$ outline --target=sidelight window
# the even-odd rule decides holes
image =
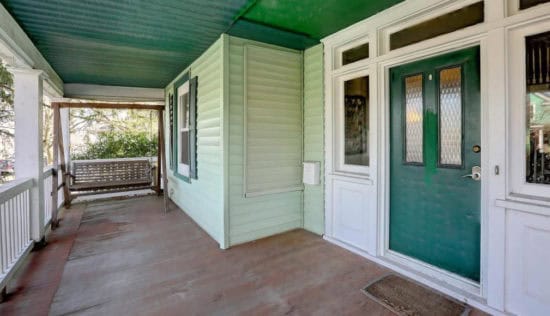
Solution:
[[[344,86],[344,134],[345,142],[344,146],[345,154],[345,164],[350,165],[369,166],[369,151],[368,147],[369,131],[369,77],[365,76],[345,81]]]
[[[526,181],[529,183],[537,183],[550,184],[550,32],[545,33],[532,36],[526,38],[526,77],[527,95],[525,99],[526,105],[526,133],[527,137],[526,146]]]

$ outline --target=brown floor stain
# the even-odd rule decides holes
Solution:
[[[381,276],[387,274],[389,270],[327,242],[318,236],[302,230],[298,230],[239,246],[224,251],[186,215],[173,206],[171,212],[164,214],[162,198],[147,197],[128,200],[92,203],[87,206],[70,255],[39,255],[16,282],[20,287],[36,283],[35,277],[52,283],[46,294],[39,290],[18,293],[8,302],[0,305],[1,315],[180,315],[395,315],[390,311],[366,296],[360,289]],[[53,284],[59,283],[59,277],[55,278],[54,274],[42,274],[34,270],[49,270],[48,265],[60,266],[55,259],[63,260],[64,270],[55,297],[51,301]],[[55,247],[53,242],[41,252],[48,253]]]

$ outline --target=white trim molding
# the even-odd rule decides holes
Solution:
[[[164,102],[164,89],[156,88],[125,87],[123,86],[112,86],[88,84],[80,84],[73,83],[64,85],[65,97],[68,98],[78,98],[92,100],[118,102],[124,101],[127,102],[131,101],[138,102]]]
[[[550,190],[518,190],[518,186],[524,182],[513,176],[515,170],[525,165],[522,155],[525,150],[521,130],[526,116],[517,110],[524,107],[524,45],[524,35],[550,31],[550,3],[523,10],[516,9],[520,0],[484,0],[484,22],[394,50],[389,50],[389,37],[391,33],[480,1],[476,0],[410,0],[403,2],[323,39],[324,48],[325,116],[325,239],[406,275],[418,281],[493,314],[522,311],[522,305],[510,304],[509,285],[510,275],[520,273],[506,264],[510,259],[509,251],[519,242],[511,237],[510,228],[518,231],[523,228],[506,221],[510,208],[528,216],[550,216]],[[388,250],[389,196],[389,70],[393,67],[474,46],[480,46],[481,130],[482,159],[481,216],[481,277],[478,283]],[[369,72],[371,97],[370,104],[372,147],[368,176],[352,170],[340,170],[337,157],[337,105],[341,92],[341,80],[362,71]],[[368,218],[365,229],[365,240],[358,236],[355,242],[337,230],[339,211],[334,209],[341,205],[355,208],[357,202],[342,201],[344,195],[340,196],[334,191],[344,192],[349,199],[355,189],[368,195],[367,202],[362,206],[365,213],[358,215]],[[368,40],[370,48],[369,58],[344,66],[339,61],[341,51]],[[540,304],[539,311],[550,307],[549,302]],[[511,289],[513,294],[528,295],[517,289]],[[550,234],[543,236],[541,240],[550,240]]]

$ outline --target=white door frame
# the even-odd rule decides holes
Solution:
[[[488,191],[488,181],[484,181],[489,167],[482,149],[481,165],[482,170],[480,214],[481,218],[481,245],[480,284],[431,265],[398,253],[389,249],[390,176],[389,161],[390,145],[389,131],[390,125],[390,79],[389,75],[390,69],[407,63],[419,61],[447,53],[475,46],[480,46],[480,64],[483,65],[487,62],[486,57],[486,47],[484,37],[476,37],[468,39],[450,43],[444,46],[439,46],[416,51],[414,53],[405,55],[383,62],[379,64],[379,72],[380,76],[378,84],[382,87],[384,92],[380,94],[379,104],[383,107],[380,111],[379,124],[380,145],[379,152],[380,169],[379,186],[381,199],[379,209],[381,213],[379,217],[380,221],[379,226],[381,228],[379,238],[380,242],[381,256],[397,264],[403,265],[418,273],[422,274],[448,284],[460,291],[480,297],[482,296],[483,282],[485,278],[486,254],[485,242],[487,230],[485,224],[487,215],[488,195],[483,193]],[[482,68],[480,71],[481,95],[480,105],[481,109],[481,149],[489,142],[485,127],[489,118],[486,109],[487,100],[486,81],[486,76]]]

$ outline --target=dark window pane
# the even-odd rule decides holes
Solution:
[[[189,165],[189,133],[188,131],[184,131],[179,134],[181,135],[180,140],[181,159],[180,163],[184,164]]]
[[[366,44],[363,44],[345,51],[342,54],[342,65],[346,65],[363,59],[367,59],[369,56],[369,43],[364,43]]]
[[[346,81],[344,89],[345,95],[344,113],[345,117],[345,164],[369,166],[368,138],[369,134],[369,77],[366,76]]]
[[[390,35],[390,50],[396,49],[441,35],[449,33],[480,23],[484,22],[484,6],[483,2],[479,2],[460,9],[429,20],[404,29]]]
[[[539,183],[550,184],[550,32],[548,32],[526,38],[526,84],[527,88],[526,107],[526,120],[527,124],[526,129],[527,137],[526,149],[527,154],[526,159],[526,181],[530,183]]]
[[[550,2],[550,0],[520,0],[520,9],[525,9],[541,4]]]

